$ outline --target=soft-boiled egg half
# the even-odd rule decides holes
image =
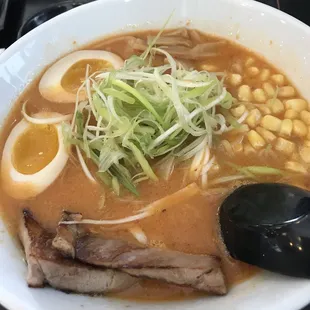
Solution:
[[[52,124],[34,124],[23,119],[12,130],[6,142],[4,147],[1,165],[1,173],[2,185],[6,192],[12,197],[16,199],[28,199],[36,196],[42,192],[53,183],[63,170],[67,162],[69,156],[63,142],[62,128],[60,123]],[[36,114],[32,117],[40,117],[40,121],[43,117],[55,120],[60,119],[63,115],[56,113],[50,113],[46,112]]]
[[[39,90],[42,96],[49,101],[61,103],[72,103],[76,101],[76,95],[79,88],[85,78],[87,64],[90,69],[90,74],[94,72],[121,68],[125,64],[122,58],[115,54],[107,51],[93,50],[83,50],[81,51],[74,52],[55,62],[44,74],[41,79],[39,85]],[[84,100],[86,96],[85,92],[82,90],[79,94],[79,99]]]

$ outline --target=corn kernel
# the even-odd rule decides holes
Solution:
[[[265,105],[258,105],[257,107],[262,114],[265,115],[270,115],[271,113],[271,111],[269,107]]]
[[[254,64],[255,60],[254,58],[250,56],[250,58],[249,56],[245,62],[245,66],[248,67],[252,66]]]
[[[280,152],[286,155],[291,155],[295,150],[295,144],[292,142],[286,139],[279,137],[281,138],[278,138],[275,145],[275,149]]]
[[[267,99],[266,95],[263,89],[255,89],[253,92],[253,96],[255,101],[261,103],[265,103]]]
[[[270,83],[266,82],[267,83],[263,83],[263,88],[265,92],[269,98],[273,98],[275,95],[275,90],[274,86]]]
[[[310,140],[305,140],[303,144],[303,146],[310,147]]]
[[[237,118],[241,117],[245,112],[246,110],[245,105],[242,104],[238,106],[234,108],[233,108],[230,110],[232,115]]]
[[[299,118],[299,113],[296,111],[292,109],[290,109],[286,111],[284,115],[284,118],[291,119],[295,119]]]
[[[295,119],[294,121],[293,119],[293,135],[297,137],[305,137],[307,135],[308,131],[308,129],[306,125],[300,120]]]
[[[210,64],[206,63],[201,65],[200,66],[200,70],[202,71],[215,72],[219,72],[220,70],[221,69],[217,66],[213,64]]]
[[[301,99],[289,99],[291,100],[287,100],[285,104],[286,109],[292,109],[298,112],[300,112],[307,109],[307,102],[305,100]]]
[[[249,131],[250,129],[248,125],[247,124],[243,124],[238,128],[236,128],[231,131],[232,134],[236,134],[245,133]]]
[[[289,161],[285,163],[285,169],[290,171],[299,173],[306,174],[307,172],[306,168],[300,163],[298,162],[293,161]]]
[[[254,128],[258,125],[262,116],[260,111],[257,109],[253,109],[249,114],[246,120],[246,123],[250,126],[248,127]]]
[[[248,140],[253,147],[253,148],[258,149],[260,149],[266,145],[266,143],[265,141],[256,131],[252,130],[248,133],[247,138],[248,136]]]
[[[282,86],[284,87],[280,87],[278,91],[278,97],[286,98],[293,97],[295,94],[295,89],[291,86]]]
[[[280,133],[281,136],[289,136],[287,137],[291,136],[293,128],[293,123],[291,119],[284,119],[281,124]]]
[[[278,86],[283,86],[285,83],[285,79],[283,75],[281,74],[275,74],[271,76],[271,80]]]
[[[247,110],[250,111],[256,108],[256,107],[253,103],[249,102],[244,102],[245,105]]]
[[[284,106],[282,102],[278,99],[269,99],[266,103],[271,110],[272,114],[276,115],[281,114],[284,110]]]
[[[242,76],[239,74],[233,73],[228,76],[228,81],[230,85],[235,86],[235,87],[240,85],[242,82]]]
[[[231,69],[232,72],[241,74],[243,73],[243,69],[241,64],[237,62],[237,63],[232,64]]]
[[[301,146],[299,153],[303,161],[308,164],[310,163],[310,147],[303,146],[302,148]]]
[[[269,79],[270,75],[270,70],[268,69],[262,69],[261,74],[260,72],[260,77],[259,77],[262,82],[265,82]]]
[[[252,77],[253,77],[257,76],[260,72],[260,70],[256,67],[249,67],[247,70],[248,75]]]
[[[266,129],[261,127],[257,127],[256,130],[268,143],[272,143],[277,137],[270,131]]]
[[[264,116],[261,122],[261,126],[266,129],[274,132],[278,132],[280,131],[281,123],[282,123],[281,120],[271,115],[268,115]]]
[[[301,119],[305,124],[309,126],[310,124],[310,112],[306,111],[301,111],[300,115]]]
[[[247,85],[242,85],[241,87],[240,85],[238,92],[238,96],[239,100],[244,101],[251,101],[252,99],[252,93],[251,88]]]

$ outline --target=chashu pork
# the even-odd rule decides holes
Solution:
[[[84,264],[69,258],[65,258],[56,250],[52,246],[53,235],[47,232],[35,221],[30,212],[24,210],[20,228],[19,235],[25,251],[28,268],[27,282],[30,287],[42,287],[46,284],[60,290],[82,293],[103,293],[121,291],[126,289],[138,282],[137,278],[131,276],[127,273],[112,269],[100,268]]]
[[[77,221],[82,219],[81,214],[64,212],[62,220],[58,228],[56,237],[53,241],[53,246],[67,257],[75,258],[80,261],[95,266],[102,266],[110,268],[117,268],[133,276],[161,280],[173,284],[190,287],[194,289],[220,295],[227,294],[227,289],[224,277],[220,265],[220,259],[211,255],[195,255],[159,248],[149,248],[127,242],[122,240],[106,239],[104,237],[86,233],[81,229],[81,225],[66,225],[64,221]]]

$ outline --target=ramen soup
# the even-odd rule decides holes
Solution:
[[[310,114],[309,105],[283,73],[258,55],[225,39],[182,28],[162,32],[154,31],[136,32],[105,38],[63,57],[50,66],[20,96],[3,125],[1,139],[1,213],[12,235],[17,237],[23,209],[28,209],[39,224],[54,235],[63,210],[80,213],[83,217],[70,223],[100,238],[125,241],[140,248],[168,250],[195,255],[212,255],[218,257],[228,288],[252,276],[257,272],[255,268],[230,258],[221,247],[217,224],[217,211],[224,197],[238,186],[251,182],[283,182],[309,189],[310,139]],[[138,276],[138,282],[111,295],[124,298],[151,299],[155,300],[196,296],[202,292],[197,286],[151,276]]]

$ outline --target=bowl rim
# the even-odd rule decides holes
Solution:
[[[0,63],[6,61],[10,56],[12,54],[20,49],[27,41],[32,39],[45,30],[53,25],[57,24],[58,21],[62,19],[70,18],[71,15],[74,15],[81,11],[94,7],[98,6],[98,3],[119,2],[121,3],[125,0],[99,0],[87,3],[63,13],[47,21],[41,25],[35,28],[20,38],[0,54]],[[249,6],[255,9],[260,9],[274,15],[275,18],[285,17],[289,22],[302,29],[310,34],[310,26],[301,21],[294,17],[280,10],[263,3],[252,0],[221,0],[224,4],[234,2],[238,5],[245,6]],[[136,0],[130,0],[131,2]]]
[[[15,53],[23,48],[27,42],[33,40],[50,27],[57,26],[58,21],[65,19],[70,19],[74,15],[81,11],[94,8],[102,3],[116,2],[121,3],[129,0],[98,0],[80,6],[55,17],[29,32],[15,42],[2,53],[0,55],[0,64],[5,62]],[[228,3],[241,6],[246,6],[258,11],[262,11],[268,13],[277,19],[283,19],[289,24],[300,29],[310,36],[310,27],[301,21],[286,13],[262,3],[251,0],[217,0],[222,2],[223,4]],[[8,304],[8,299],[0,293],[0,302],[7,307],[14,307],[14,309],[18,309],[17,305],[22,305],[22,301],[20,301],[16,295],[11,292],[4,289],[0,283],[0,292],[4,292],[6,296],[13,299],[13,304]],[[310,302],[310,297],[305,296],[304,300],[299,300],[299,305],[305,305]],[[137,0],[130,0],[131,2],[135,2]]]

